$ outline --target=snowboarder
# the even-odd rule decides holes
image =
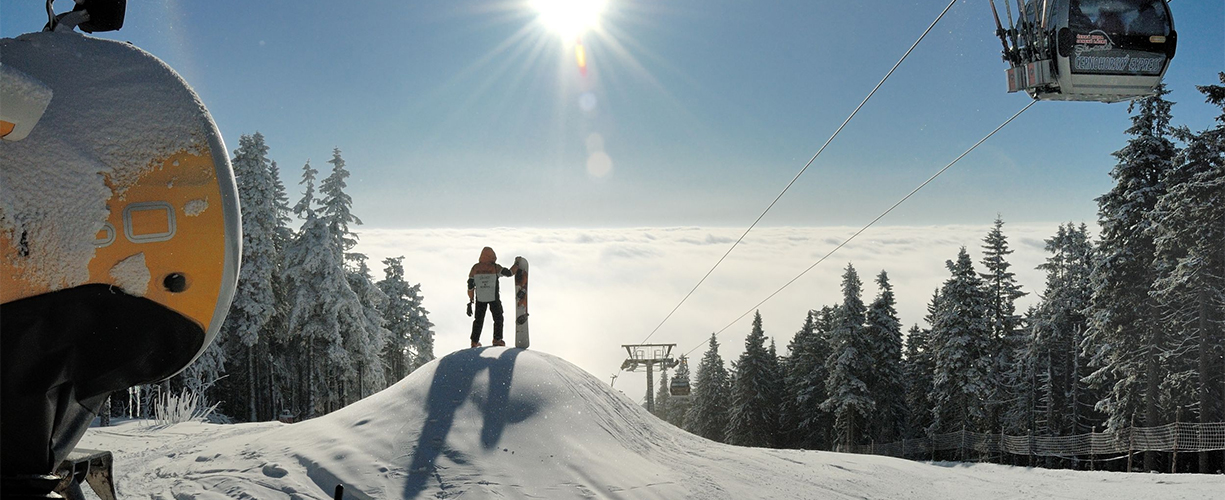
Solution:
[[[484,247],[480,255],[479,261],[471,269],[467,284],[469,301],[467,305],[467,316],[473,316],[473,303],[476,303],[475,314],[471,335],[471,347],[481,347],[480,340],[486,308],[492,313],[494,328],[492,346],[506,346],[503,337],[503,309],[500,297],[498,279],[499,275],[509,277],[514,275],[511,270],[496,263],[496,255],[492,247]]]

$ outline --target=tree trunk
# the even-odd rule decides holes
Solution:
[[[257,421],[256,412],[256,404],[257,406],[255,386],[257,375],[255,371],[255,345],[248,346],[247,353],[247,365],[248,397],[248,407],[249,411],[248,418],[249,423]]]
[[[1158,353],[1161,342],[1159,332],[1151,323],[1147,317],[1143,322],[1143,327],[1149,329],[1152,333],[1152,342],[1148,350],[1145,398],[1145,427],[1154,427],[1160,425],[1161,417],[1159,411],[1158,398],[1159,400],[1160,364]],[[1158,452],[1154,451],[1146,451],[1144,457],[1144,472],[1151,472],[1157,470]]]
[[[306,399],[305,418],[309,418],[313,417],[315,404],[314,371],[311,369],[313,364],[313,345],[308,345],[307,352],[307,357],[304,364],[306,367]]]
[[[1201,288],[1197,296],[1199,311],[1198,324],[1200,339],[1198,367],[1200,380],[1199,388],[1200,416],[1200,423],[1206,423],[1211,422],[1214,416],[1212,411],[1215,404],[1212,397],[1211,381],[1213,350],[1212,351],[1210,322],[1208,316],[1210,310],[1208,303],[1209,299],[1206,289]],[[1199,473],[1206,473],[1210,472],[1210,452],[1202,451],[1199,455]]]

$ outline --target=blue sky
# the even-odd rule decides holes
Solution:
[[[193,85],[212,112],[230,148],[243,133],[263,132],[295,199],[299,169],[308,158],[323,168],[333,146],[341,148],[350,168],[354,211],[371,227],[608,227],[685,225],[747,227],[946,4],[942,1],[779,2],[610,0],[599,29],[584,36],[590,71],[582,77],[561,39],[541,26],[527,1],[455,1],[441,2],[228,2],[130,1],[125,28],[104,37],[130,41],[165,60]],[[765,226],[861,225],[1027,103],[1027,96],[1005,93],[1004,69],[986,1],[959,1],[942,22],[763,222]],[[1094,220],[1095,198],[1110,187],[1111,152],[1123,145],[1127,105],[1042,102],[886,220],[893,224],[986,224],[998,212],[1010,221]],[[1202,130],[1215,115],[1192,86],[1215,82],[1215,73],[1225,68],[1225,4],[1183,0],[1172,3],[1181,44],[1166,81],[1173,91],[1175,121]],[[0,13],[0,29],[6,37],[37,29],[46,21],[40,2],[5,2]],[[588,172],[589,141],[612,162],[603,177]]]

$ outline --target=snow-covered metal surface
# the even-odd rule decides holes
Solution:
[[[71,32],[45,32],[0,39],[0,65],[16,69],[42,84],[54,94],[38,123],[21,142],[0,141],[0,240],[4,271],[4,302],[90,283],[118,284],[112,267],[143,252],[148,272],[145,285],[124,281],[124,290],[148,289],[147,297],[198,321],[205,329],[207,346],[227,312],[237,278],[241,241],[237,194],[225,147],[209,113],[189,85],[159,59],[127,43],[94,38]],[[172,202],[177,195],[200,201],[187,206],[187,200],[169,204],[165,214],[127,210],[143,201]],[[193,285],[184,293],[168,293],[160,283],[165,274],[186,274]],[[163,248],[153,248],[150,243],[166,242],[177,236]],[[117,275],[126,279],[136,276],[126,272]]]

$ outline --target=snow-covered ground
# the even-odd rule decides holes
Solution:
[[[265,423],[229,425],[187,423],[157,430],[138,420],[89,430],[79,446],[114,451],[116,480],[121,498],[186,499],[328,499],[339,482],[344,484],[347,499],[448,498],[654,498],[667,499],[824,498],[975,499],[1018,498],[1225,499],[1225,476],[1138,474],[1032,469],[985,464],[930,464],[876,456],[734,447],[695,437],[653,417],[627,397],[565,360],[533,350],[486,348],[459,351],[428,364],[390,388],[329,415],[297,424]]]

